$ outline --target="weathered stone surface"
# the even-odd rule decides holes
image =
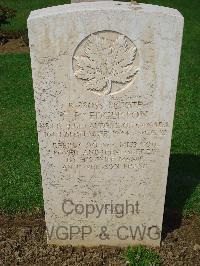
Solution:
[[[105,244],[122,246],[139,243],[155,246],[159,246],[165,195],[175,101],[183,25],[183,18],[177,10],[144,4],[135,5],[119,2],[95,2],[59,6],[31,12],[28,22],[36,111],[45,209],[49,243],[93,246]]]
[[[71,0],[71,3],[76,3],[87,2],[91,2],[104,1],[110,1],[108,0]]]

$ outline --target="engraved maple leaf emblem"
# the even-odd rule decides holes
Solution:
[[[85,84],[88,90],[89,90],[103,94],[110,94],[112,91],[112,82],[123,84],[130,82],[140,69],[133,64],[136,56],[137,49],[133,44],[130,48],[124,35],[120,35],[113,41],[109,41],[107,38],[92,34],[88,39],[87,43],[85,47],[83,56],[73,56],[76,61],[76,69],[74,73],[76,77],[86,82]]]

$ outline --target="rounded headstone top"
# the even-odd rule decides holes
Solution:
[[[100,1],[96,2],[86,2],[61,5],[35,10],[31,12],[29,17],[28,20],[37,19],[41,17],[47,17],[65,14],[73,12],[96,11],[112,10],[115,11],[119,10],[124,11],[136,12],[155,13],[159,15],[166,15],[179,17],[183,18],[183,17],[179,11],[175,9],[171,8],[154,5],[146,4],[133,4],[129,2],[107,1]]]

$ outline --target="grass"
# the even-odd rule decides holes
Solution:
[[[0,0],[0,5],[15,9],[17,11],[16,16],[12,21],[11,25],[5,26],[1,29],[9,32],[16,32],[24,30],[26,27],[26,22],[29,15],[32,10],[43,8],[50,6],[54,6],[59,5],[70,3],[70,0]]]
[[[0,170],[0,209],[9,212],[13,212],[25,210],[31,210],[43,207],[40,169],[37,138],[32,84],[31,77],[30,59],[28,54],[2,54],[0,57],[0,73],[1,77],[0,84],[1,91],[0,104],[0,110],[1,148],[0,155],[1,159]],[[167,209],[176,209],[184,213],[193,211],[200,214],[200,170],[200,115],[199,111],[200,95],[200,59],[199,55],[200,51],[200,34],[199,30],[200,26],[200,21],[199,17],[200,9],[199,0],[178,0],[170,1],[160,0],[144,1],[176,8],[184,15],[185,21],[184,36],[178,89],[173,133],[166,203]],[[19,6],[18,14],[22,14],[16,18],[15,23],[9,26],[10,31],[22,29],[26,24],[26,17],[30,10],[48,5],[54,5],[64,2],[55,0],[51,1],[44,0],[26,1],[13,1],[6,1],[7,6],[15,8]]]
[[[161,264],[161,260],[160,257],[155,251],[140,245],[139,246],[131,247],[129,246],[126,250],[124,256],[123,256],[125,263],[130,266],[149,266],[151,265],[158,266]]]
[[[0,184],[1,182],[0,191],[0,209],[11,211],[14,210],[38,208],[43,206],[42,197],[40,170],[38,148],[36,127],[33,94],[29,54],[23,54],[13,55],[0,55],[1,90],[0,107],[0,127],[1,131],[0,138],[1,147],[0,154],[1,161],[0,168]]]

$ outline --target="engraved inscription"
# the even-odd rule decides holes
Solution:
[[[61,179],[68,173],[72,175],[79,170],[96,170],[108,172],[114,169],[122,172],[122,176],[124,170],[128,171],[134,169],[135,172],[144,171],[155,160],[155,156],[159,155],[163,138],[168,134],[169,125],[168,121],[162,120],[155,120],[150,118],[152,103],[151,99],[143,97],[133,97],[125,95],[120,101],[116,96],[111,96],[107,106],[107,111],[104,110],[103,102],[100,99],[92,102],[88,100],[70,101],[66,104],[66,110],[61,114],[63,128],[60,127],[60,123],[54,124],[50,122],[38,124],[38,129],[44,136],[52,139],[52,144],[51,151],[53,155],[59,157],[61,167],[60,172]]]
[[[84,86],[87,90],[91,91],[100,95],[112,94],[117,93],[126,88],[134,79],[139,70],[135,63],[136,63],[137,48],[129,38],[119,33],[110,31],[102,31],[90,35],[85,39],[79,45],[76,50],[73,57],[73,64],[74,74],[78,79],[82,81]]]

